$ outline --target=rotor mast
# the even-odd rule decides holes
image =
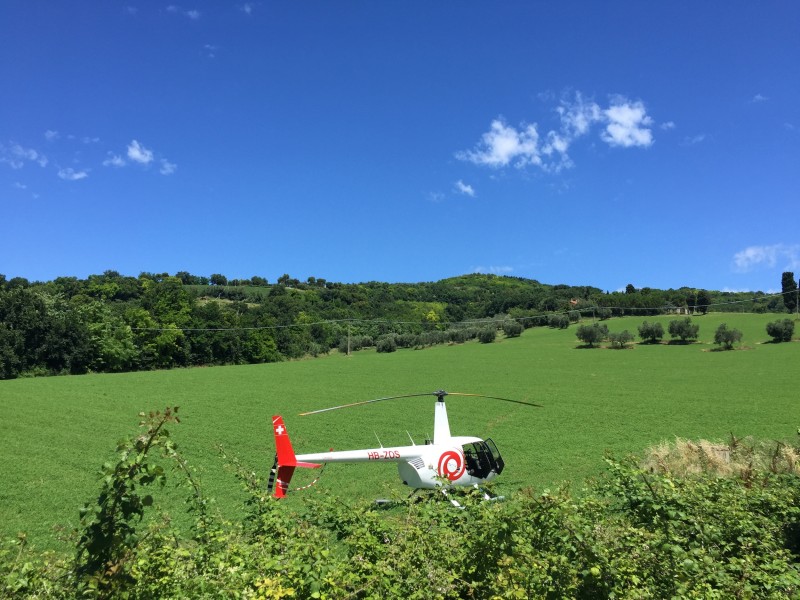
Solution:
[[[448,443],[451,437],[446,407],[444,398],[448,393],[444,391],[440,390],[434,393],[438,399],[435,404],[434,429],[433,444],[444,444]]]

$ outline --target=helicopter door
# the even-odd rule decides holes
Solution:
[[[474,442],[463,445],[463,448],[467,470],[471,476],[482,479],[488,477],[490,473],[500,474],[504,467],[504,463],[495,444],[490,438],[484,441]]]
[[[493,470],[499,475],[502,471],[504,467],[504,462],[498,450],[496,445],[491,438],[487,438],[484,443],[488,449],[491,455],[493,463],[495,465]]]

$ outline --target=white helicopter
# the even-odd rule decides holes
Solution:
[[[467,396],[480,397],[537,407],[541,406],[533,403],[476,394],[451,393],[441,390],[434,392],[380,398],[312,411],[300,414],[303,416],[388,400],[435,395],[434,430],[433,440],[426,440],[425,445],[412,444],[408,446],[385,447],[295,455],[285,424],[281,416],[273,416],[273,427],[276,449],[276,456],[269,480],[268,489],[277,498],[285,497],[290,490],[289,485],[296,468],[319,468],[326,463],[397,462],[399,477],[404,484],[415,489],[432,489],[442,486],[476,486],[492,480],[502,472],[505,464],[494,442],[489,438],[485,440],[477,437],[451,436],[445,403],[445,396]]]

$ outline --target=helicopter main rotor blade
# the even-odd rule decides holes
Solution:
[[[379,402],[389,400],[428,396],[434,396],[441,400],[446,396],[450,395],[455,396],[461,396],[478,397],[503,401],[535,407],[542,407],[541,405],[534,403],[511,399],[478,394],[451,392],[447,392],[441,390],[434,392],[412,394],[384,397],[363,401],[357,402],[300,413],[300,416],[306,416],[346,408]]]
[[[311,411],[300,413],[300,416],[306,416],[319,413],[346,408],[389,400],[414,397],[418,397],[436,395],[435,393],[422,393],[420,394],[415,394],[385,397],[362,401]]]
[[[544,407],[541,405],[536,403],[512,399],[507,398],[483,395],[483,394],[464,393],[454,392],[449,392],[445,395],[452,396],[462,396],[477,397],[491,399],[508,402],[520,404],[533,407]]]

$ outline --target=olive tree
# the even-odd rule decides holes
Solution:
[[[742,338],[742,332],[736,329],[728,329],[727,323],[722,323],[717,329],[715,333],[714,340],[715,344],[721,345],[724,349],[728,350],[732,349],[734,343],[740,342]]]
[[[663,338],[664,332],[663,325],[659,322],[649,323],[651,322],[644,321],[638,328],[639,335],[643,342],[654,344],[659,342]]]
[[[623,330],[622,332],[613,332],[608,334],[608,338],[612,348],[622,349],[626,347],[633,339],[633,335],[627,330]]]
[[[699,331],[699,325],[692,323],[690,317],[671,321],[668,328],[668,332],[673,339],[678,338],[683,343],[697,339]]]
[[[591,325],[581,325],[577,328],[576,337],[591,348],[605,339],[609,334],[607,326],[595,323]]]
[[[523,326],[516,320],[512,319],[508,319],[503,322],[502,327],[506,337],[517,337],[521,335],[523,330]]]
[[[480,343],[491,343],[495,341],[497,333],[497,328],[493,326],[489,326],[481,329],[478,334],[478,338]]]

